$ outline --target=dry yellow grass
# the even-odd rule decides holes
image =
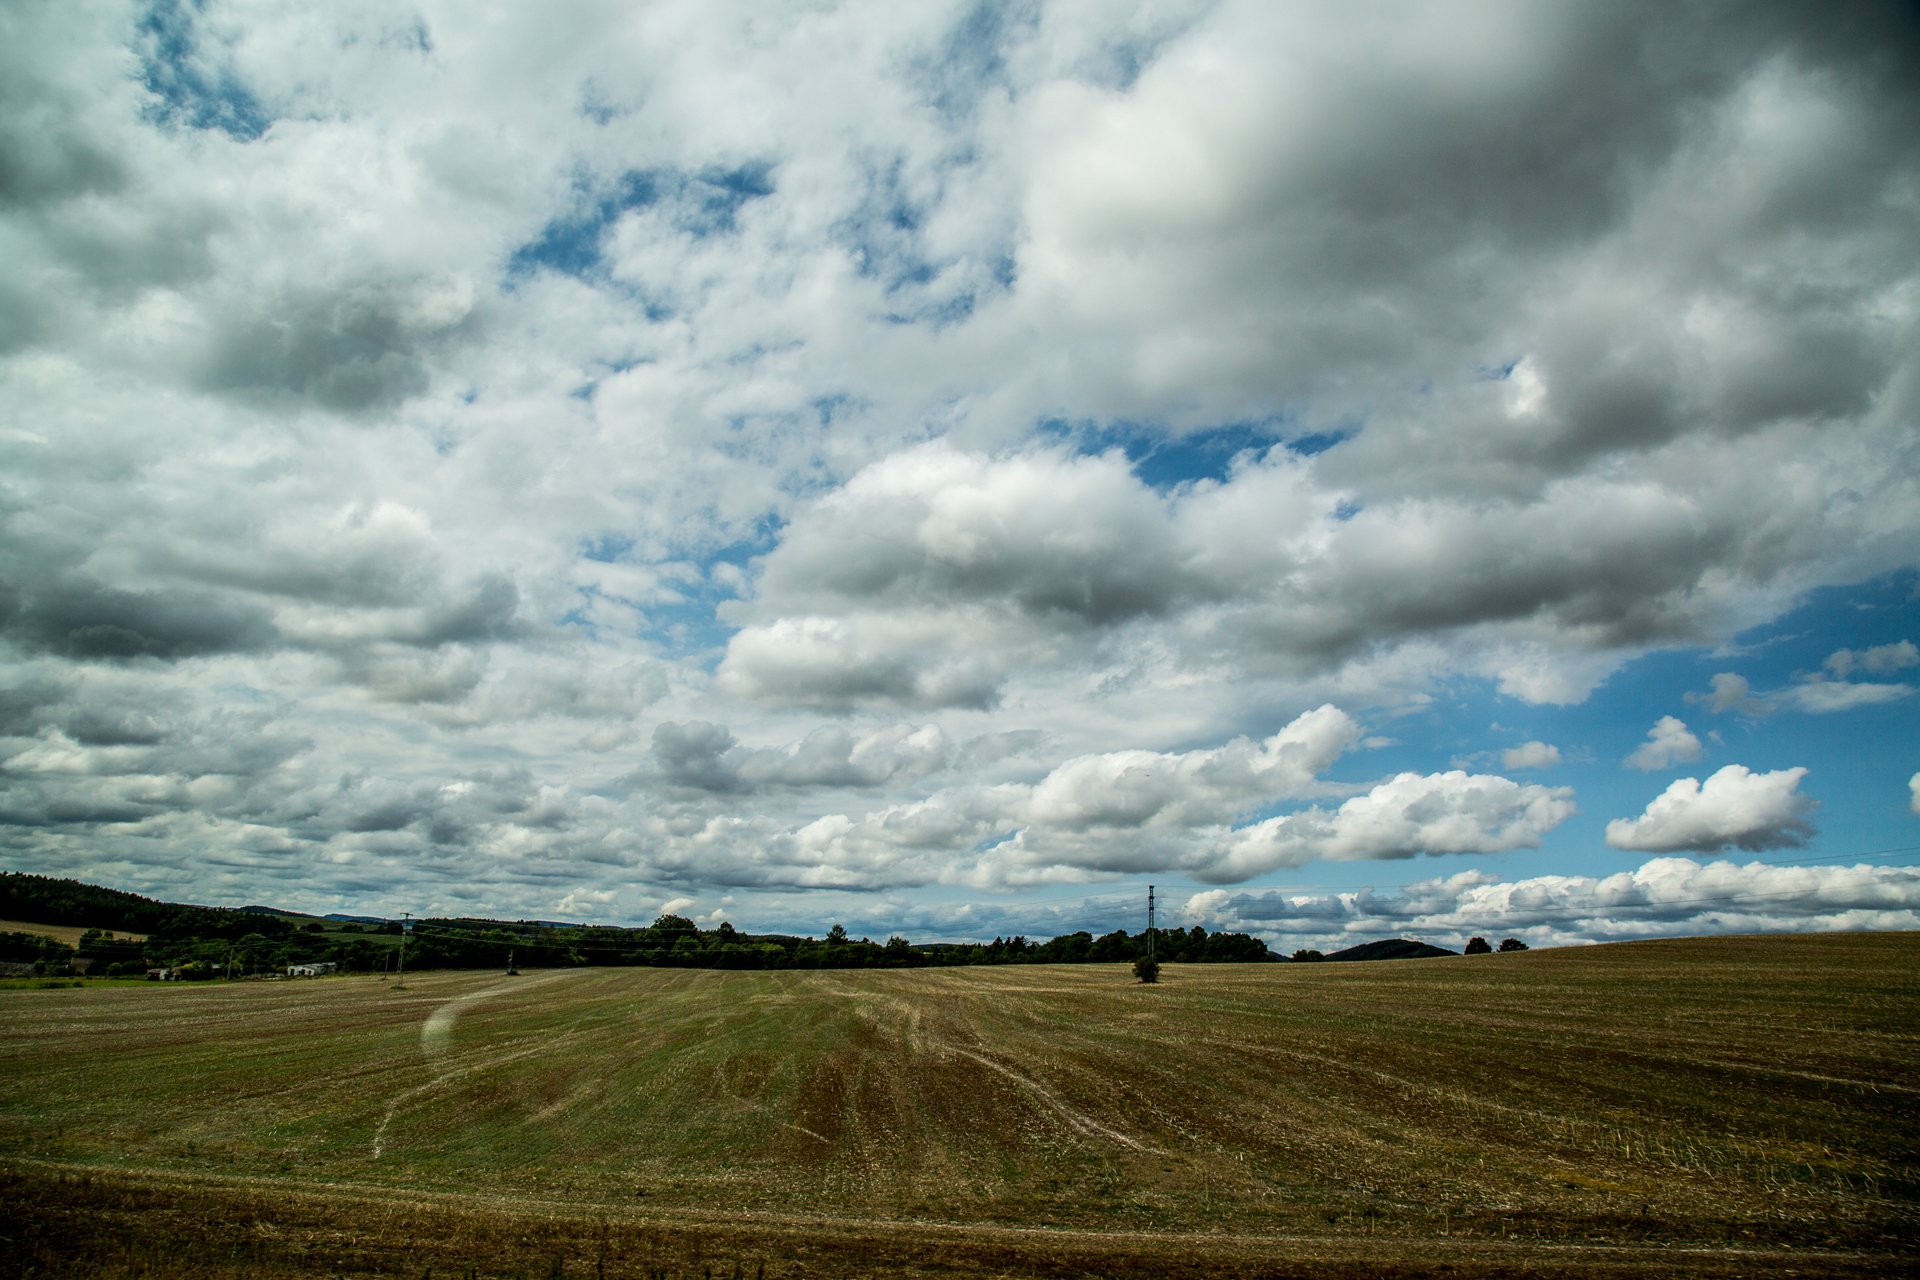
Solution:
[[[1343,965],[1170,967],[1159,987],[1132,985],[1121,965],[786,973],[634,970],[421,975],[399,991],[376,979],[0,992],[0,1159],[21,1179],[86,1175],[98,1185],[228,1198],[294,1239],[346,1233],[375,1255],[485,1270],[474,1241],[531,1221],[584,1259],[597,1229],[602,1258],[631,1259],[643,1238],[663,1258],[756,1253],[795,1275],[831,1255],[834,1274],[907,1274],[935,1256],[951,1271],[1038,1273],[1079,1267],[1218,1274],[1254,1259],[1277,1274],[1425,1274],[1446,1266],[1524,1274],[1884,1274],[1909,1267],[1920,1205],[1920,934],[1682,940],[1485,957]],[[431,1251],[411,1254],[353,1204],[408,1204],[438,1223]],[[112,1218],[71,1210],[76,1241]]]
[[[77,946],[80,939],[89,929],[84,926],[51,925],[7,920],[0,920],[0,933],[24,933],[51,938],[68,946]],[[113,931],[116,938],[144,941],[147,935],[120,931]]]

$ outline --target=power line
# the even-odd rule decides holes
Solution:
[[[403,916],[402,929],[399,948],[396,988],[404,987],[404,963],[406,942],[413,929],[410,912],[405,912]]]

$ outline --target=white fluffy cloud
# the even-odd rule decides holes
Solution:
[[[1799,930],[1911,930],[1920,927],[1920,869],[1863,865],[1786,867],[1661,856],[1632,871],[1601,877],[1555,875],[1508,880],[1477,870],[1407,885],[1394,895],[1363,891],[1333,895],[1205,891],[1191,897],[1183,909],[1189,921],[1217,928],[1250,930],[1283,949],[1309,946],[1331,949],[1387,936],[1416,937],[1458,950],[1469,936],[1517,935],[1535,945],[1590,943],[1685,933],[1751,933]]]
[[[1607,824],[1606,843],[1615,848],[1646,851],[1715,851],[1731,845],[1750,851],[1802,846],[1814,831],[1807,817],[1818,803],[1797,793],[1798,784],[1809,770],[1798,768],[1756,774],[1735,763],[1719,770],[1702,783],[1692,777],[1676,780],[1635,819],[1614,819]]]
[[[1701,742],[1677,717],[1663,716],[1647,734],[1648,741],[1626,757],[1623,763],[1627,766],[1645,771],[1665,769],[1675,762],[1691,762],[1700,758]]]
[[[1504,778],[1454,771],[1426,776],[1405,772],[1329,812],[1318,808],[1267,820],[1231,835],[1227,860],[1198,878],[1222,883],[1282,867],[1298,867],[1316,858],[1337,861],[1408,858],[1421,854],[1486,854],[1537,846],[1542,836],[1577,811],[1570,789],[1517,784]]]
[[[828,813],[797,829],[783,830],[735,818],[710,818],[702,833],[701,874],[723,882],[814,884],[872,888],[948,881],[988,888],[1052,880],[1079,881],[1133,871],[1177,869],[1223,881],[1250,876],[1228,851],[1229,825],[1243,812],[1320,791],[1318,776],[1358,739],[1358,727],[1330,704],[1302,715],[1261,743],[1239,738],[1221,747],[1181,753],[1126,751],[1079,756],[1060,763],[1035,782],[947,787],[918,800],[886,806],[863,814]],[[724,731],[710,725],[673,726],[656,739],[655,754],[694,785],[715,789],[738,785],[743,768],[726,764],[735,749]],[[739,756],[742,766],[766,759],[783,768],[797,753]]]

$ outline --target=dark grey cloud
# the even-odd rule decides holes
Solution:
[[[681,724],[665,721],[654,728],[651,751],[663,774],[672,782],[715,792],[751,791],[772,788],[869,788],[913,782],[943,767],[949,759],[950,746],[938,728],[900,724],[881,727],[858,735],[841,725],[822,726],[788,747],[746,748],[725,727],[697,721]]]
[[[176,659],[266,648],[279,639],[269,613],[260,606],[204,592],[127,591],[71,579],[27,592],[0,584],[0,635],[29,650],[49,651],[80,660],[155,658]]]

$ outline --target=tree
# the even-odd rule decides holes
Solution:
[[[1529,950],[1528,944],[1516,938],[1508,937],[1499,945],[1498,951],[1503,953]]]
[[[1492,953],[1492,948],[1483,937],[1475,936],[1469,940],[1464,949],[1464,953],[1468,955]]]
[[[1133,973],[1139,982],[1149,984],[1156,983],[1159,970],[1159,964],[1155,959],[1149,956],[1141,956],[1133,963]]]
[[[1325,959],[1324,954],[1317,950],[1301,949],[1294,952],[1291,958],[1293,962],[1319,962]]]
[[[828,945],[846,945],[849,941],[848,934],[842,925],[836,923],[830,929],[825,940]]]

